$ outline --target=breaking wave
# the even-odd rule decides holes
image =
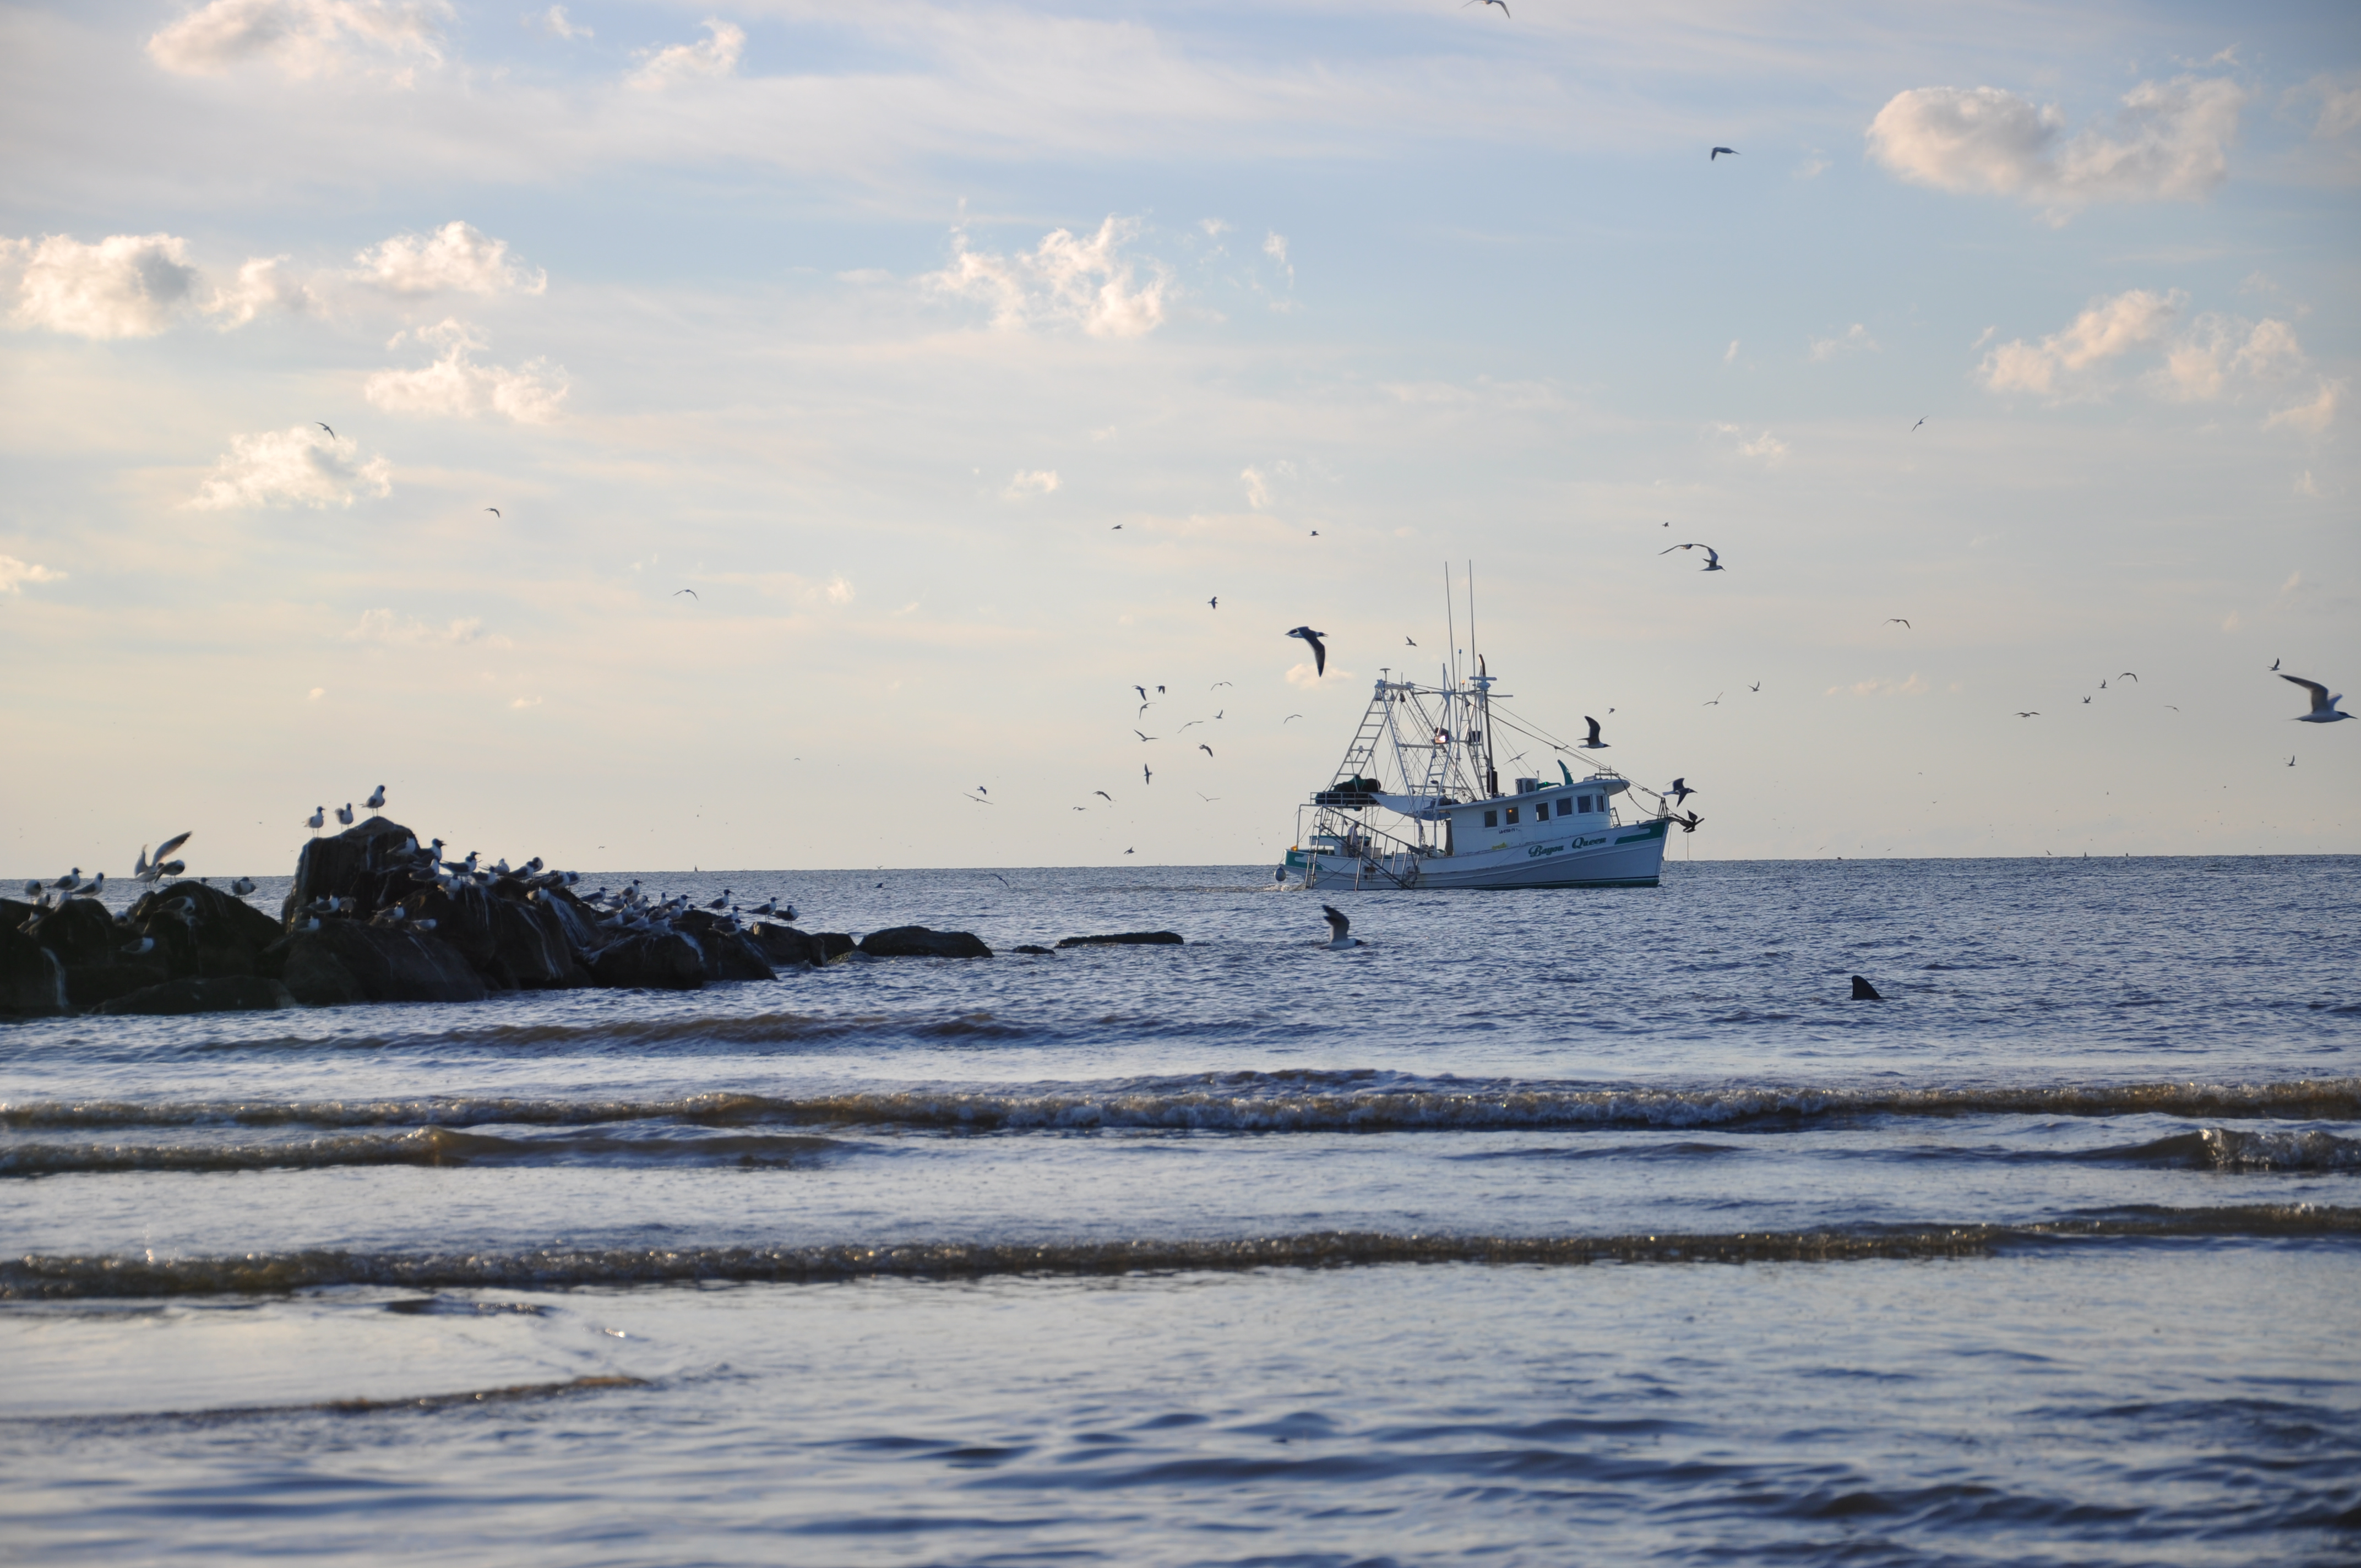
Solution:
[[[143,1171],[215,1172],[404,1165],[443,1167],[496,1164],[552,1164],[588,1161],[781,1166],[805,1164],[844,1146],[835,1140],[813,1135],[756,1134],[678,1137],[614,1135],[593,1132],[557,1136],[521,1138],[457,1131],[447,1125],[431,1125],[396,1134],[345,1134],[310,1138],[236,1143],[22,1143],[0,1145],[0,1178]]]
[[[548,1248],[500,1253],[406,1255],[324,1250],[182,1258],[28,1255],[0,1262],[0,1299],[278,1293],[342,1286],[514,1289],[730,1282],[809,1283],[891,1277],[960,1277],[1017,1274],[1074,1276],[1436,1264],[1564,1266],[1592,1264],[1825,1262],[1986,1256],[2004,1248],[2092,1241],[2361,1236],[2361,1209],[2298,1204],[2149,1211],[2138,1214],[2005,1225],[1888,1226],[1846,1231],[1538,1237],[1322,1233],[1236,1239],[990,1244],[927,1242],[794,1247]]]

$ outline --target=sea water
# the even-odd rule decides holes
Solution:
[[[1270,890],[1268,868],[640,874],[653,892],[794,901],[809,929],[972,929],[1001,952],[993,960],[863,959],[682,995],[578,990],[437,1005],[0,1025],[0,1535],[14,1558],[94,1563],[347,1556],[443,1563],[1252,1563],[1634,1561],[2213,1563],[2353,1561],[2361,1543],[2361,861],[2307,858],[1671,864],[1659,890],[1434,894]],[[1009,952],[1073,934],[1170,929],[1186,945]],[[1329,950],[1322,899],[1345,909],[1364,947]]]

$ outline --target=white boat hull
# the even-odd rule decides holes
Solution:
[[[1399,854],[1367,857],[1293,850],[1287,856],[1287,868],[1303,877],[1306,888],[1495,889],[1658,885],[1670,821],[1652,818],[1631,824],[1559,833],[1526,828],[1527,839],[1470,853],[1415,856]]]

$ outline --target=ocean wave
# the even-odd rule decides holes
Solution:
[[[619,1375],[595,1375],[557,1381],[515,1385],[392,1399],[343,1398],[292,1404],[233,1406],[196,1409],[99,1416],[0,1417],[0,1420],[13,1424],[106,1428],[158,1422],[220,1422],[310,1414],[351,1415],[409,1411],[434,1411],[547,1400],[608,1390],[650,1387],[646,1379]]]
[[[2026,1115],[2089,1118],[2152,1114],[2199,1120],[2361,1121],[2361,1077],[2246,1084],[2169,1083],[1853,1089],[1735,1085],[1683,1089],[1598,1088],[1542,1082],[1422,1079],[1373,1071],[1218,1073],[1088,1084],[881,1089],[801,1097],[720,1091],[679,1097],[619,1100],[465,1096],[310,1101],[25,1101],[0,1105],[0,1127],[27,1131],[203,1124],[367,1126],[572,1125],[654,1119],[700,1126],[760,1124],[901,1126],[961,1131],[1114,1128],[1255,1132],[1374,1132],[1797,1124],[1850,1119]]]
[[[549,1248],[507,1253],[409,1255],[325,1250],[199,1257],[25,1255],[0,1263],[0,1299],[163,1297],[195,1294],[273,1294],[347,1285],[436,1289],[540,1289],[718,1282],[814,1283],[873,1277],[971,1277],[996,1275],[1077,1276],[1441,1264],[1563,1266],[1592,1264],[1820,1262],[1986,1256],[2006,1247],[2110,1240],[2361,1236],[2361,1209],[2297,1204],[2173,1210],[2009,1225],[1888,1226],[1845,1231],[1534,1237],[1324,1233],[1232,1239],[1165,1239],[1036,1243],[923,1242],[795,1247]]]
[[[765,1166],[806,1165],[843,1144],[814,1135],[752,1134],[692,1137],[636,1137],[594,1133],[563,1136],[520,1138],[470,1133],[435,1124],[399,1134],[355,1134],[244,1143],[23,1143],[0,1145],[0,1178],[155,1171],[218,1172],[402,1165],[445,1167],[489,1164],[548,1164],[591,1160],[609,1162],[727,1163]]]
[[[2019,1157],[2067,1159],[2080,1162],[2136,1164],[2205,1170],[2315,1172],[2361,1171],[2361,1142],[2314,1129],[2254,1130],[2206,1127],[2128,1146]]]

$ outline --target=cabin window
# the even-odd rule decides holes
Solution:
[[[1556,804],[1556,815],[1562,817],[1572,813],[1574,806],[1573,799],[1566,797],[1561,797]]]
[[[1506,808],[1507,821],[1509,825],[1516,825],[1520,819],[1520,808],[1512,806]]]
[[[1497,828],[1499,824],[1499,815],[1497,810],[1487,810],[1484,814],[1484,825],[1488,828]]]
[[[1579,808],[1586,814],[1593,810],[1592,796],[1587,795],[1579,797]]]

